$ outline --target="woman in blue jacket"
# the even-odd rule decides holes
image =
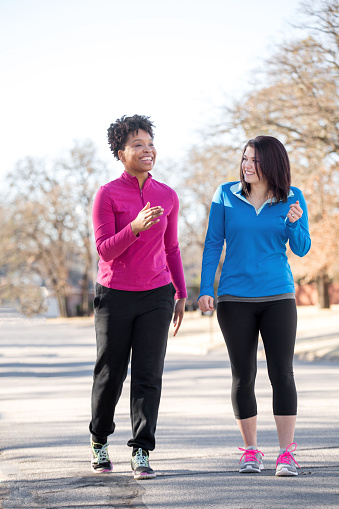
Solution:
[[[293,442],[297,410],[297,396],[293,371],[293,360],[297,320],[294,282],[286,254],[286,242],[297,256],[305,256],[309,250],[311,243],[308,228],[307,206],[302,193],[298,188],[291,186],[290,165],[286,150],[280,141],[270,136],[259,136],[247,142],[244,150],[240,170],[240,182],[232,182],[220,185],[216,191],[212,201],[203,257],[199,306],[204,312],[213,310],[215,274],[225,240],[226,244],[226,254],[218,287],[217,316],[228,350],[232,372],[232,406],[245,444],[240,462],[240,473],[259,472],[263,469],[262,459],[263,453],[257,449],[257,408],[254,389],[257,367],[257,348],[259,331],[264,345],[269,376],[273,389],[273,408],[280,448],[276,465],[276,476],[286,476],[297,475],[296,462],[292,453],[297,445]]]

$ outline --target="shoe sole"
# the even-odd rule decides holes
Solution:
[[[133,476],[135,480],[143,480],[152,479],[156,478],[156,474],[155,473],[151,474],[146,474],[148,473],[143,474],[137,473],[136,475],[133,471]]]
[[[246,466],[246,468],[241,469],[240,468],[239,473],[261,473],[261,470],[263,470],[263,468],[256,469],[256,468],[250,466]]]
[[[262,470],[264,470],[264,466],[260,464],[258,468],[254,468],[253,466],[249,465],[248,464],[245,468],[239,469],[239,473],[261,473]]]
[[[91,466],[91,468],[92,472],[93,472],[97,474],[108,473],[112,473],[113,471],[113,467],[110,469],[96,469]]]
[[[281,477],[288,476],[298,476],[298,474],[297,472],[293,472],[287,469],[283,469],[278,472],[276,472],[275,476],[283,476]]]

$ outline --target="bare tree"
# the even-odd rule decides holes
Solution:
[[[339,154],[338,92],[339,86],[339,0],[313,0],[313,2],[301,4],[303,23],[298,27],[306,36],[279,45],[271,57],[265,61],[261,72],[262,78],[255,87],[239,100],[234,102],[233,106],[223,109],[227,119],[220,131],[228,132],[241,127],[245,132],[247,138],[258,132],[276,134],[284,138],[285,142],[293,148],[320,146],[325,154]]]
[[[330,308],[330,302],[328,289],[330,283],[339,271],[339,261],[338,257],[339,249],[338,168],[338,163],[328,161],[314,151],[309,153],[307,159],[297,159],[293,165],[294,152],[290,153],[295,176],[295,184],[302,188],[307,201],[310,221],[310,231],[312,242],[312,248],[306,258],[298,258],[290,252],[290,261],[295,277],[305,283],[313,281],[317,282],[319,305],[324,308]],[[300,168],[300,160],[301,160],[305,168]]]
[[[108,180],[109,176],[107,167],[101,160],[97,158],[95,146],[89,139],[81,143],[76,140],[67,157],[57,162],[57,168],[63,173],[63,178],[71,187],[71,194],[74,201],[76,217],[75,216],[76,228],[74,233],[78,241],[78,245],[81,251],[83,269],[82,284],[82,314],[89,315],[89,288],[96,278],[96,273],[93,274],[97,259],[96,253],[93,247],[94,238],[93,240],[92,218],[91,214],[93,198],[100,185],[105,184]]]
[[[43,299],[37,288],[43,283],[52,290],[58,301],[61,316],[67,316],[66,299],[71,290],[70,275],[75,259],[78,267],[82,269],[83,314],[88,314],[88,295],[89,283],[92,279],[93,258],[91,220],[91,207],[94,194],[99,185],[100,177],[107,179],[107,171],[104,164],[96,158],[93,144],[88,141],[81,144],[76,142],[67,159],[48,165],[45,161],[29,158],[18,162],[13,172],[8,175],[7,179],[10,186],[10,193],[7,199],[7,208],[10,212],[6,227],[2,229],[1,241],[4,247],[0,262],[6,277],[1,279],[3,295],[11,295],[19,299],[22,310],[28,312],[27,295],[35,295],[29,313],[40,312]],[[21,286],[21,293],[15,290]]]
[[[60,186],[52,179],[41,161],[29,159],[19,162],[14,172],[7,177],[15,194],[7,203],[7,208],[10,212],[10,220],[6,224],[7,237],[4,247],[7,259],[6,268],[7,280],[13,291],[21,286],[21,292],[17,296],[21,306],[21,310],[26,311],[21,302],[27,302],[27,290],[33,286],[39,287],[43,283],[49,286],[53,291],[58,300],[61,315],[66,317],[66,307],[65,300],[69,290],[68,281],[69,253],[75,248],[72,238],[73,227],[72,204],[68,201],[64,186]],[[39,302],[36,307],[41,308]],[[39,301],[35,292],[37,302]]]
[[[13,304],[18,306],[28,317],[45,311],[44,298],[34,279],[35,275],[26,270],[25,260],[21,255],[21,251],[18,250],[17,242],[13,239],[14,224],[12,210],[5,206],[6,198],[3,196],[1,201],[0,212],[1,229],[0,230],[0,243],[1,247],[0,254],[0,302],[3,304]],[[12,265],[16,267],[15,273],[11,272]]]

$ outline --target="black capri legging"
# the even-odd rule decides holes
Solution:
[[[232,374],[232,404],[236,419],[244,419],[257,415],[257,407],[254,389],[257,367],[257,357],[258,335],[260,331],[265,350],[269,377],[273,388],[273,409],[274,415],[297,415],[297,396],[293,371],[293,359],[296,333],[297,317],[296,305],[294,298],[274,301],[258,302],[219,302],[217,306],[217,313],[218,321],[226,343],[231,364]]]

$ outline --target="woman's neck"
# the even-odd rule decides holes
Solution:
[[[267,182],[259,182],[255,184],[251,184],[251,188],[250,195],[253,198],[257,200],[262,200],[263,202],[270,198],[270,191]]]
[[[251,190],[249,195],[247,199],[255,208],[257,210],[269,199],[271,198],[271,193],[266,182],[261,183],[260,181],[259,183],[255,184],[251,184]]]

